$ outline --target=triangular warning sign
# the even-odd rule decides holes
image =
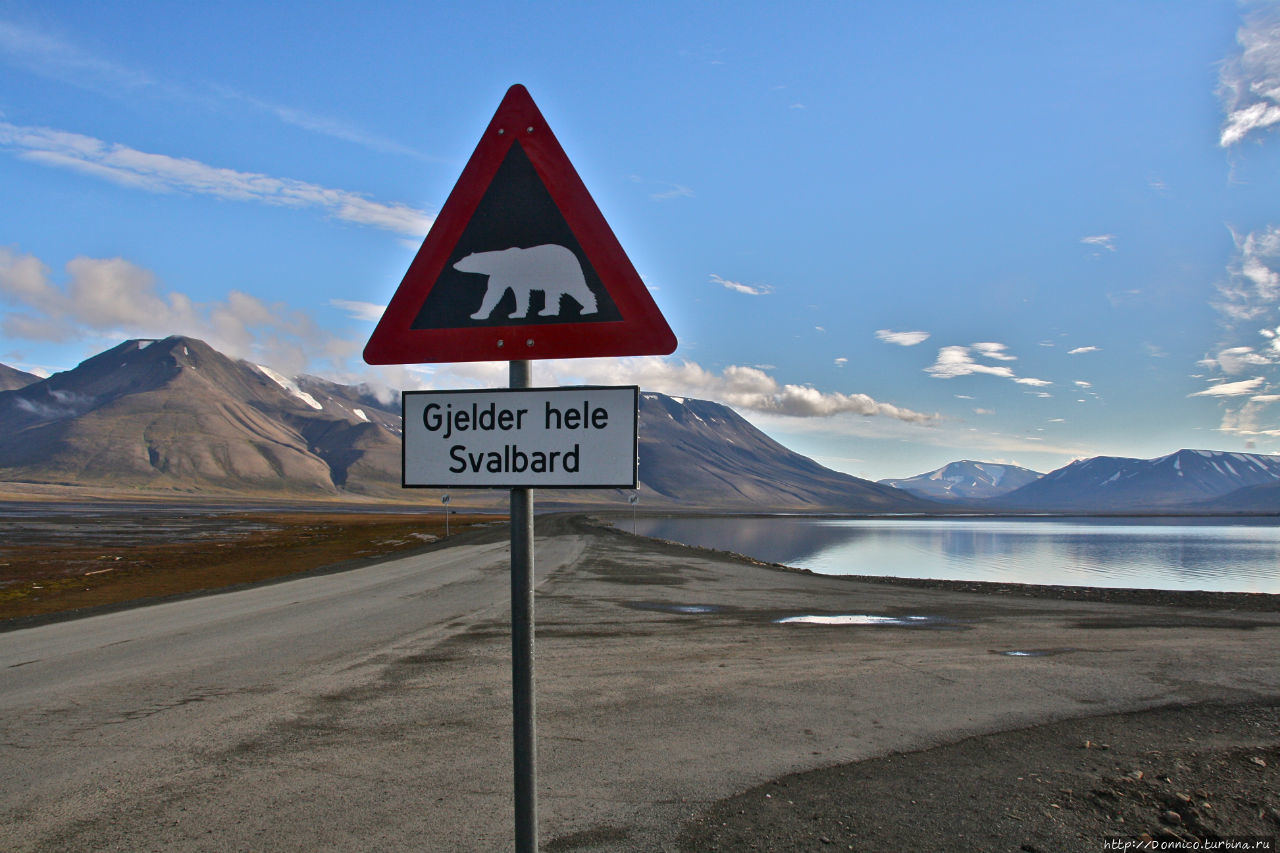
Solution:
[[[676,338],[524,86],[509,89],[364,349],[366,363],[395,364],[665,354],[675,351]]]

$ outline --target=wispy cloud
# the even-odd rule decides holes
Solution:
[[[1116,238],[1114,234],[1101,234],[1086,236],[1080,239],[1081,243],[1096,249],[1100,249],[1112,252],[1117,251],[1114,242]]]
[[[102,93],[120,94],[121,90],[135,91],[141,88],[157,88],[159,83],[147,74],[89,53],[52,35],[7,21],[0,20],[0,57],[9,64],[35,74]]]
[[[936,378],[948,379],[975,374],[983,374],[1012,379],[1016,377],[1012,369],[1006,366],[996,366],[983,364],[974,360],[970,346],[947,346],[940,349],[934,365],[924,370]]]
[[[651,193],[650,199],[658,201],[664,201],[679,198],[694,197],[694,193],[692,189],[686,186],[675,184],[670,184],[668,189]]]
[[[1266,434],[1280,426],[1268,401],[1242,401],[1237,398],[1254,394],[1264,382],[1274,388],[1280,381],[1280,287],[1280,227],[1270,226],[1247,233],[1232,232],[1237,250],[1225,278],[1217,284],[1217,297],[1212,306],[1221,314],[1223,335],[1216,353],[1202,360],[1199,365],[1219,371],[1218,384],[1192,395],[1219,399],[1223,408],[1221,430],[1244,435]],[[1254,374],[1255,379],[1230,381],[1241,374]]]
[[[880,341],[906,347],[917,345],[928,339],[931,334],[923,331],[894,331],[886,329],[876,330],[876,336]]]
[[[750,285],[740,282],[726,279],[716,274],[711,274],[709,280],[713,283],[718,284],[730,290],[740,293],[753,296],[761,296],[773,293],[773,288],[769,285],[765,284],[757,285]]]
[[[1255,371],[1260,367],[1270,365],[1274,363],[1272,358],[1258,352],[1251,346],[1238,346],[1224,349],[1218,352],[1215,357],[1204,360],[1201,364],[1205,366],[1216,366],[1224,373],[1228,375],[1237,375],[1250,371]]]
[[[951,379],[974,374],[990,375],[1011,380],[1019,384],[1037,387],[1053,385],[1051,381],[1029,377],[1018,377],[1009,366],[982,363],[978,358],[984,358],[1000,361],[1016,360],[1015,356],[1009,355],[1004,344],[992,342],[981,342],[966,346],[948,346],[940,348],[936,361],[932,366],[925,368],[925,372],[936,378]]]
[[[991,342],[979,342],[972,344],[973,349],[983,356],[990,359],[1004,361],[1009,361],[1016,360],[1015,356],[1010,355],[1006,352],[1007,348],[1006,344]]]
[[[1254,394],[1265,381],[1265,377],[1256,377],[1251,379],[1227,383],[1220,383],[1203,390],[1187,395],[1193,397],[1232,397],[1250,395]]]
[[[100,94],[114,97],[148,95],[157,99],[197,105],[211,110],[224,110],[229,106],[244,106],[257,113],[268,115],[285,124],[313,133],[364,147],[380,153],[393,153],[429,160],[434,159],[413,148],[375,134],[346,121],[271,102],[216,83],[205,86],[191,86],[160,79],[147,72],[95,54],[54,35],[9,21],[0,21],[0,60],[30,73]]]
[[[1241,142],[1256,132],[1263,132],[1280,122],[1280,12],[1273,5],[1250,12],[1237,32],[1238,50],[1220,65],[1219,94],[1226,115],[1220,134],[1220,147],[1228,148]]]
[[[812,386],[780,383],[762,369],[746,366],[729,366],[717,374],[691,362],[677,362],[657,357],[637,357],[626,359],[600,359],[568,360],[538,366],[540,370],[550,369],[561,383],[612,384],[638,384],[644,389],[682,396],[698,397],[718,401],[744,411],[797,418],[825,418],[843,414],[887,418],[915,424],[930,425],[940,420],[938,414],[928,414],[876,400],[865,394],[822,391]]]
[[[354,319],[375,323],[379,321],[385,312],[386,304],[378,304],[360,301],[337,299],[330,299],[329,304],[334,307],[340,309]]]
[[[90,136],[42,127],[21,126],[0,121],[0,149],[7,149],[23,159],[53,167],[68,169],[131,188],[153,192],[183,192],[223,199],[319,210],[335,219],[419,237],[429,230],[432,220],[427,213],[404,204],[377,202],[355,192],[329,188],[303,181],[213,166],[196,160],[140,151],[121,144],[105,142]]]
[[[1082,346],[1068,350],[1068,355],[1074,355],[1100,351],[1100,348],[1096,346]]]

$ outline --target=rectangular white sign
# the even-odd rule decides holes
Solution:
[[[403,435],[403,487],[474,488],[637,488],[637,446],[638,386],[607,387],[581,386],[548,388],[465,391],[410,391],[402,393]]]

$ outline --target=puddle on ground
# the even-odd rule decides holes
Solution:
[[[696,604],[676,604],[660,602],[625,602],[624,606],[634,609],[691,615],[715,613],[720,612],[722,608],[714,605]]]
[[[839,614],[837,615],[801,615],[774,619],[775,624],[855,625],[864,626],[947,627],[960,627],[956,622],[941,617],[929,616],[893,616],[858,614]]]
[[[999,651],[992,650],[992,654],[997,654],[1002,656],[1019,657],[1041,657],[1052,656],[1074,652],[1079,650],[1072,648],[1055,648],[1053,649],[1013,650]]]

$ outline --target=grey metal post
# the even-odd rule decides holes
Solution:
[[[512,488],[510,498],[511,559],[511,590],[515,843],[516,853],[536,853],[538,845],[537,837],[535,696],[534,687],[534,542],[533,489],[526,487]],[[509,367],[511,389],[528,388],[531,384],[531,361],[511,361]]]

